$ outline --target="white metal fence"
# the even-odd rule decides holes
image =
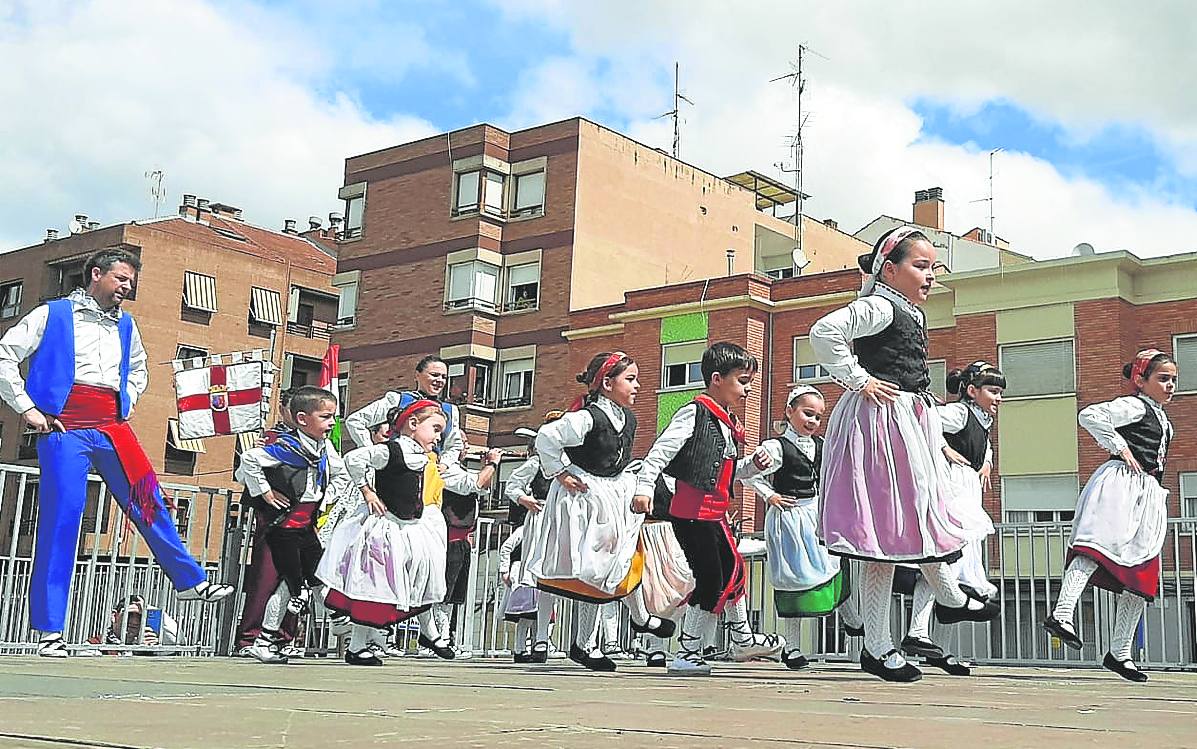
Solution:
[[[152,646],[139,642],[120,647],[103,645],[103,650],[132,650],[152,653],[225,654],[231,651],[244,598],[246,565],[251,553],[250,519],[231,490],[172,484],[164,487],[175,502],[178,527],[188,546],[213,579],[236,584],[238,593],[215,607],[181,601],[97,477],[91,477],[68,613],[67,641],[77,643],[104,638],[119,604],[135,594],[179,623],[175,643]],[[1002,616],[987,624],[962,624],[936,631],[935,638],[954,653],[985,664],[1095,666],[1108,648],[1115,607],[1114,595],[1089,588],[1078,607],[1077,624],[1087,646],[1080,652],[1061,647],[1039,626],[1058,596],[1069,527],[1068,523],[1003,523],[985,545],[985,560],[1002,603]],[[31,653],[37,636],[29,628],[28,589],[37,519],[37,468],[0,463],[0,653]],[[1194,602],[1197,594],[1193,572],[1197,564],[1197,519],[1171,520],[1163,554],[1161,595],[1148,606],[1138,637],[1139,661],[1154,667],[1197,668]],[[506,589],[498,575],[498,550],[512,527],[484,517],[477,528],[468,598],[457,616],[456,640],[460,647],[482,655],[503,655],[512,651],[514,627],[502,619]],[[858,658],[860,641],[845,637],[837,615],[801,623],[801,647],[808,655],[829,660]],[[767,632],[777,628],[777,620],[762,553],[749,558],[749,609],[754,625]],[[301,640],[312,654],[329,654],[337,649],[322,614],[305,621]],[[564,601],[559,605],[553,639],[559,648],[567,649],[572,629],[572,606]],[[909,619],[910,600],[896,595],[891,626],[898,642]],[[636,645],[624,616],[620,633],[622,646],[633,650]]]

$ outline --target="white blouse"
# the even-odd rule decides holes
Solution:
[[[355,486],[363,487],[371,484],[374,479],[374,472],[387,466],[390,460],[391,454],[388,444],[383,443],[353,450],[345,455],[345,465],[350,478]],[[407,435],[400,435],[395,441],[400,445],[406,466],[413,471],[423,471],[429,460],[428,456],[417,442]]]
[[[813,437],[801,435],[788,426],[781,437],[763,441],[754,453],[742,459],[737,467],[737,480],[753,490],[764,499],[776,494],[770,477],[782,467],[783,454],[780,440],[785,439],[794,444],[807,459],[813,461],[816,453],[816,445]],[[753,459],[754,454],[762,452],[768,454],[771,459],[770,465],[762,470],[756,469]]]
[[[540,458],[534,454],[513,471],[506,482],[504,494],[506,499],[512,502],[517,502],[521,496],[531,496],[531,484],[541,466]]]
[[[942,423],[943,433],[948,434],[956,434],[963,430],[967,424],[969,411],[974,414],[981,426],[988,432],[992,429],[993,418],[972,402],[965,402],[957,401],[948,404],[939,406],[938,411]],[[992,445],[987,443],[986,457],[984,461],[985,465],[992,465]]]
[[[680,408],[674,415],[666,429],[658,436],[643,461],[638,476],[636,493],[640,495],[653,496],[657,479],[694,433],[698,404],[692,402]],[[739,451],[731,430],[725,423],[715,419],[725,442],[724,458],[738,458]],[[755,465],[749,461],[745,476],[756,474]]]
[[[923,311],[898,292],[879,282],[874,293],[860,298],[843,307],[824,316],[810,328],[809,341],[820,363],[837,382],[850,390],[861,390],[871,376],[860,364],[852,349],[852,343],[855,339],[880,333],[891,324],[898,309],[909,315],[921,325],[926,323]]]
[[[1128,446],[1126,441],[1115,429],[1135,423],[1144,418],[1149,408],[1153,411],[1159,420],[1164,432],[1159,448],[1158,459],[1161,466],[1173,435],[1173,428],[1162,407],[1152,399],[1142,395],[1120,397],[1110,401],[1094,404],[1082,410],[1078,416],[1078,424],[1089,432],[1101,447],[1113,455],[1117,455]]]
[[[564,449],[582,445],[586,437],[594,427],[594,421],[589,409],[584,408],[577,411],[568,412],[559,419],[541,427],[538,431],[535,443],[536,452],[539,457],[543,474],[548,478],[554,478],[573,465]],[[617,431],[622,432],[625,426],[625,419],[623,411],[616,403],[601,395],[595,402],[599,409],[610,421]]]
[[[348,489],[347,465],[329,440],[318,441],[303,433],[296,431],[296,435],[301,445],[310,455],[317,456],[323,450],[327,460],[327,474],[324,492],[319,491],[317,471],[312,470],[307,471],[307,482],[300,503],[320,501],[327,497],[338,497]],[[244,485],[252,497],[262,496],[271,488],[265,474],[265,469],[276,467],[283,463],[268,453],[265,448],[255,447],[243,453],[234,478]]]

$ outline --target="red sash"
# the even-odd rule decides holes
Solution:
[[[677,518],[707,521],[716,521],[723,518],[730,506],[736,459],[726,458],[723,462],[713,490],[708,492],[693,486],[681,480],[677,481],[676,490],[670,505],[670,514]],[[706,394],[696,396],[695,402],[706,409],[717,419],[728,427],[736,444],[742,444],[745,438],[743,426],[735,416],[729,413]]]

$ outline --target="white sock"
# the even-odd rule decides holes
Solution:
[[[802,619],[797,617],[787,618],[778,618],[778,627],[782,635],[786,641],[786,648],[784,652],[791,652],[800,650],[799,646],[801,635],[801,629]]]
[[[285,581],[280,581],[278,586],[267,601],[262,622],[263,629],[269,629],[273,631],[278,631],[286,614],[287,605],[293,595]]]
[[[753,643],[754,634],[747,620],[746,596],[742,596],[733,604],[724,610],[724,615],[731,639],[735,643],[739,645],[748,645]]]
[[[366,649],[370,643],[373,636],[374,628],[354,623],[351,633],[348,646],[348,650],[353,653],[359,653]]]
[[[576,645],[585,652],[595,655],[600,655],[595,653],[599,612],[599,606],[593,603],[585,602],[577,602],[575,608],[577,629],[575,639]]]
[[[548,642],[550,637],[550,629],[552,616],[555,604],[555,596],[540,590],[538,597],[536,627],[536,642]]]
[[[894,649],[890,629],[890,612],[894,567],[891,563],[861,562],[861,612],[864,629],[864,645],[869,654],[879,659]],[[892,667],[890,660],[885,660],[885,666]]]
[[[433,605],[431,609],[437,631],[442,636],[452,639],[450,628],[450,612],[451,604],[439,603]]]
[[[926,640],[930,640],[930,628],[935,599],[934,593],[930,585],[921,575],[915,586],[912,604],[911,622],[908,632],[908,636]]]
[[[513,653],[520,654],[527,652],[529,646],[528,641],[529,635],[532,631],[534,626],[534,622],[528,619],[521,619],[516,624],[515,641],[513,647]]]
[[[622,599],[624,605],[628,610],[631,620],[637,624],[642,626],[648,622],[651,616],[645,604],[642,588],[637,588],[634,592]]]
[[[441,640],[442,634],[436,624],[433,612],[430,608],[421,613],[416,617],[419,624],[420,632],[427,639],[435,643]]]
[[[678,639],[679,643],[678,657],[697,662],[703,660],[702,655],[708,634],[713,635],[715,616],[694,605],[686,606],[682,622],[681,632]]]
[[[1111,644],[1110,653],[1120,661],[1132,660],[1132,651],[1134,635],[1145,609],[1146,601],[1141,597],[1124,590],[1119,596],[1116,611],[1115,621],[1111,637]]]
[[[974,609],[979,609],[984,605],[970,598],[960,589],[956,571],[951,566],[944,562],[933,562],[919,565],[923,577],[934,592],[935,600],[941,604],[953,608],[959,608],[967,606]]]
[[[1075,609],[1081,595],[1084,591],[1092,574],[1098,569],[1098,564],[1089,557],[1077,555],[1069,563],[1062,578],[1061,591],[1052,615],[1057,620],[1073,626],[1075,630],[1074,617]]]
[[[609,652],[621,649],[619,630],[621,611],[621,605],[616,602],[605,604],[600,607],[600,630],[602,638],[602,648]],[[623,598],[626,606],[630,596]],[[632,594],[638,593],[639,589]]]

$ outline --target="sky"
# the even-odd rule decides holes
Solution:
[[[1067,255],[1078,242],[1150,256],[1197,250],[1197,48],[1188,37],[1197,24],[1197,5],[1181,0],[1135,5],[1108,0],[1039,2],[762,0],[748,4],[708,0],[605,0],[599,3],[564,0],[338,0],[189,0],[0,0],[0,251],[33,244],[80,212],[105,225],[155,215],[148,172],[163,171],[166,194],[159,211],[173,213],[185,192],[243,208],[247,219],[268,228],[341,209],[336,199],[345,157],[482,122],[513,130],[581,114],[654,147],[669,149],[674,65],[680,64],[682,90],[695,105],[682,104],[681,158],[718,175],[754,169],[789,181],[794,159],[789,144],[798,124],[795,88],[777,77],[793,72],[800,43],[812,50],[803,59],[806,212],[853,232],[881,213],[908,219],[915,189],[943,187],[947,228],[958,233],[989,224],[989,152],[993,150],[994,229],[1016,249],[1042,259]]]

